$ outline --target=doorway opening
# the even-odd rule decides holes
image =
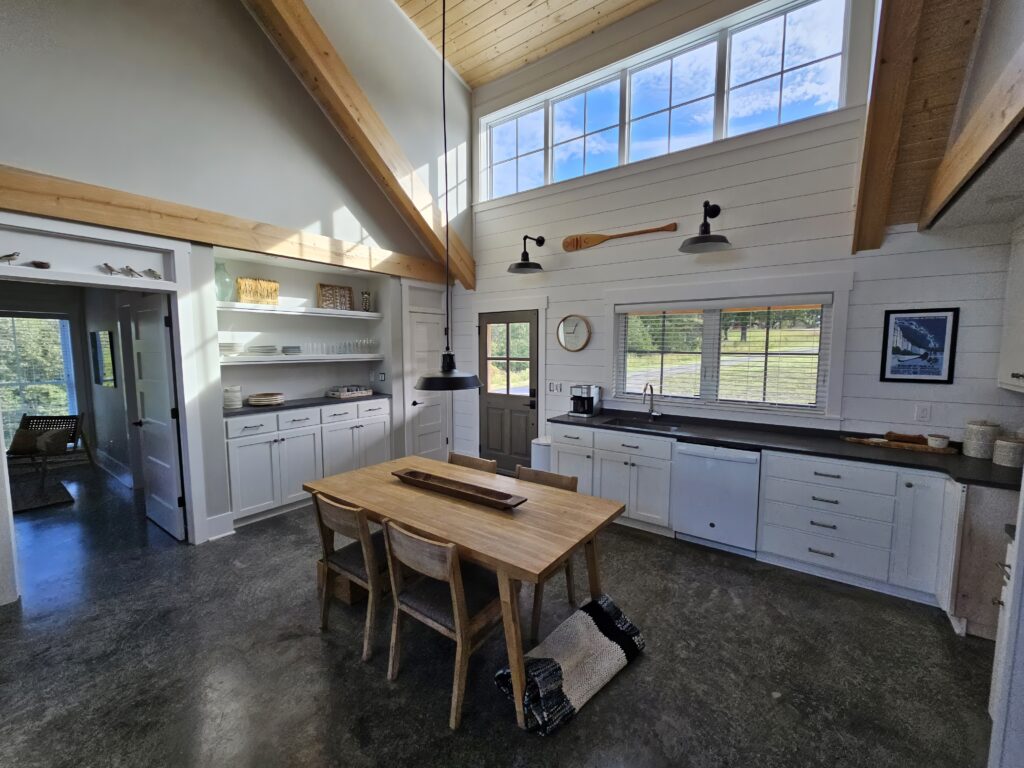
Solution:
[[[532,441],[538,436],[537,397],[538,377],[538,310],[520,310],[479,314],[479,358],[484,379],[480,392],[480,457],[497,461],[499,473],[512,474],[517,465],[529,466]]]
[[[47,285],[0,281],[0,403],[23,596],[52,581],[54,569],[130,548],[171,545],[186,538],[179,437],[168,294],[129,292],[109,288]]]

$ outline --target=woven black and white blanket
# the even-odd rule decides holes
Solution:
[[[547,735],[568,722],[595,694],[644,649],[645,643],[639,630],[605,594],[581,607],[525,656],[526,687],[524,701],[528,729]],[[510,669],[506,667],[496,673],[495,680],[498,687],[508,698],[513,699]]]

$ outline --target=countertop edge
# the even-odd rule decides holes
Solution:
[[[312,398],[301,398],[287,401],[281,405],[265,406],[253,406],[245,405],[241,408],[235,409],[223,409],[223,418],[231,418],[252,415],[260,413],[278,412],[310,407],[320,407],[363,402],[381,399],[392,400],[392,395],[384,393],[374,393],[376,394],[344,399],[326,397]]]

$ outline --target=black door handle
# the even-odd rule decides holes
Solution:
[[[422,403],[414,400],[411,403],[412,406],[417,406],[424,403]]]
[[[141,420],[132,422],[132,426],[140,427],[144,426],[144,420]]]
[[[536,401],[534,400],[530,400],[526,405],[525,407],[527,407],[531,409],[536,409]]]

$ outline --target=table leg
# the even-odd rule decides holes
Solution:
[[[524,705],[525,673],[517,587],[514,580],[500,570],[497,574],[498,579],[509,666],[511,672],[511,676],[517,723],[520,728],[526,728]]]
[[[603,593],[600,576],[598,561],[598,555],[596,541],[596,537],[586,542],[585,547],[590,593],[592,599],[596,599]]]

